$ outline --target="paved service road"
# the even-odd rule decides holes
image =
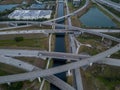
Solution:
[[[28,80],[32,78],[41,77],[52,75],[58,73],[63,72],[68,70],[77,68],[82,66],[89,65],[91,63],[98,62],[99,60],[104,58],[107,57],[107,56],[112,54],[120,50],[120,44],[119,44],[115,46],[110,49],[96,55],[86,59],[83,59],[83,60],[68,64],[60,66],[59,66],[45,70],[39,71],[39,70],[31,72],[20,74],[13,75],[3,76],[0,77],[0,82],[1,84],[7,82],[12,82],[21,81]]]

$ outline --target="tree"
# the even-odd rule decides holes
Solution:
[[[16,37],[13,39],[17,42],[23,41],[25,39],[22,37]]]

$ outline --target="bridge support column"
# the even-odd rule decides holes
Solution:
[[[54,24],[52,24],[52,29],[54,29]]]
[[[71,70],[68,70],[67,75],[67,76],[71,76],[72,75]]]
[[[109,58],[111,55],[106,56]]]
[[[11,83],[10,82],[7,83],[10,87]]]
[[[18,25],[16,22],[15,24],[16,28]]]
[[[41,23],[40,26],[41,28]]]
[[[25,23],[28,25],[29,25],[29,23]]]
[[[82,33],[82,32],[78,32],[80,36]]]
[[[104,39],[104,37],[102,37],[102,42]]]
[[[53,31],[55,28],[55,24],[53,22],[52,27]]]
[[[38,76],[38,81],[41,82],[41,78],[39,77]]]
[[[90,66],[94,65],[92,64],[94,63],[90,63]]]

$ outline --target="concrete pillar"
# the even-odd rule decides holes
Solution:
[[[28,25],[29,25],[29,23],[25,23]]]
[[[106,56],[109,58],[111,55]]]
[[[102,37],[102,42],[104,39],[104,37]]]
[[[11,83],[10,82],[7,83],[10,87]]]
[[[67,75],[67,76],[71,76],[72,75],[71,70],[68,70]]]
[[[38,81],[41,82],[41,78],[39,77],[38,76]]]
[[[93,63],[90,63],[90,65],[91,67]]]
[[[40,26],[41,28],[41,23]]]
[[[54,29],[54,24],[52,24],[52,29]]]
[[[71,62],[71,60],[69,59],[67,59],[67,63]]]
[[[16,22],[15,24],[16,28],[18,25]]]
[[[79,35],[83,34],[81,33],[83,32],[79,32]]]

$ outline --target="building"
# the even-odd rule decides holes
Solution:
[[[15,10],[15,11],[8,15],[9,20],[10,19],[23,20],[31,20],[44,19],[42,18],[47,19],[51,18],[52,10]]]

